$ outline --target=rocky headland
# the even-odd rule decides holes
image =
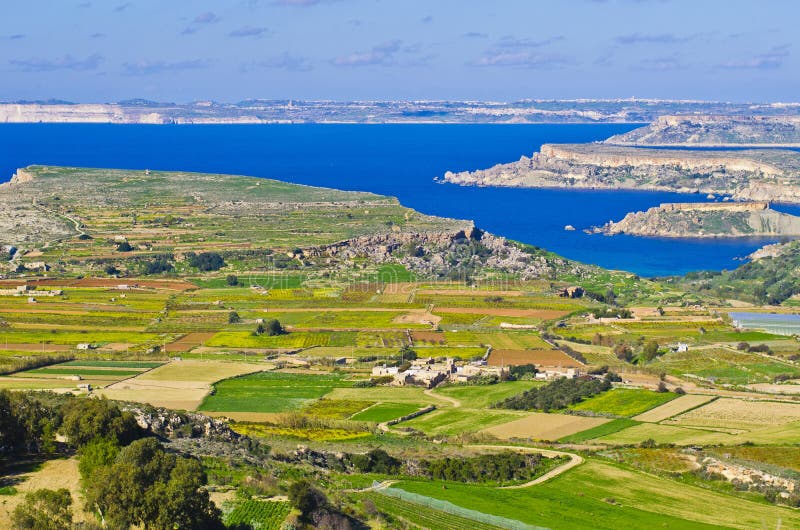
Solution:
[[[693,238],[712,237],[800,237],[800,217],[772,210],[768,202],[745,202],[743,203],[666,203],[643,212],[628,213],[622,220],[616,222],[612,221],[601,227],[597,227],[592,231],[609,235],[618,234],[658,237],[689,237]]]
[[[653,123],[626,133],[610,137],[604,143],[625,146],[690,146],[723,147],[756,146],[769,147],[800,147],[800,116],[766,116],[672,115],[658,117]]]
[[[708,194],[727,196],[735,200],[763,200],[793,203],[800,203],[800,152],[770,149],[729,151],[721,150],[697,151],[624,147],[599,143],[587,144],[544,144],[539,152],[530,157],[524,156],[515,162],[497,165],[489,169],[456,173],[448,172],[439,181],[461,185],[533,188],[616,189],[665,191]]]

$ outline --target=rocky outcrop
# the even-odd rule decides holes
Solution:
[[[752,202],[750,203],[685,203],[663,204],[643,212],[630,213],[618,222],[611,222],[593,231],[606,234],[626,234],[644,236],[669,237],[773,237],[777,236],[800,237],[800,217],[790,215],[772,210],[767,202]]]
[[[632,148],[600,144],[574,144],[546,145],[531,157],[522,156],[518,162],[497,165],[485,170],[457,173],[447,172],[441,181],[460,185],[589,189],[624,189],[666,191],[710,194],[728,196],[738,200],[772,200],[780,202],[800,202],[800,182],[795,178],[800,172],[800,153],[780,150],[704,151]]]
[[[295,251],[291,256],[301,260],[324,262],[330,267],[337,264],[349,269],[355,259],[366,258],[376,263],[400,263],[421,278],[447,278],[468,281],[477,273],[496,271],[514,274],[523,280],[551,278],[559,274],[567,274],[579,277],[587,276],[594,268],[517,243],[481,230],[470,223],[463,228],[450,231],[410,232],[398,232],[358,237],[330,245],[308,247]]]

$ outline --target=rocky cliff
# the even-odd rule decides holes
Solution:
[[[769,204],[764,202],[752,202],[748,203],[709,203],[703,204],[683,203],[663,204],[643,212],[629,213],[619,222],[611,222],[593,231],[608,234],[626,234],[644,236],[669,237],[800,237],[800,217],[779,212],[769,208]]]
[[[613,136],[604,143],[619,145],[674,145],[697,146],[746,146],[800,147],[800,116],[726,116],[692,115],[690,116],[661,116],[649,125],[620,135]]]
[[[463,185],[592,189],[636,189],[726,195],[739,200],[772,200],[782,202],[800,202],[800,152],[780,150],[743,150],[739,151],[707,150],[702,151],[632,148],[596,143],[545,145],[531,157],[523,156],[519,161],[495,166],[489,169],[458,173],[447,172],[441,181]]]

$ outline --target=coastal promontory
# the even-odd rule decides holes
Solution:
[[[710,194],[729,197],[736,200],[772,201],[794,203],[800,202],[800,182],[796,178],[800,171],[800,152],[773,149],[725,150],[685,150],[638,148],[595,143],[587,144],[546,144],[530,157],[524,156],[515,162],[499,164],[487,169],[457,173],[447,172],[440,181],[460,185],[532,188],[603,189],[647,190]]]
[[[601,227],[595,228],[594,232],[609,234],[625,234],[641,236],[666,237],[800,237],[800,217],[776,211],[770,207],[769,202],[723,202],[721,203],[665,203],[642,212],[629,213],[621,220],[616,222],[612,221]]]

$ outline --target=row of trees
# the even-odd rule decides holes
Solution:
[[[545,411],[563,409],[582,400],[610,389],[614,375],[610,371],[601,379],[587,379],[579,378],[575,379],[559,378],[544,386],[533,388],[522,393],[508,398],[493,405],[494,408],[503,408],[519,410],[540,410]]]

